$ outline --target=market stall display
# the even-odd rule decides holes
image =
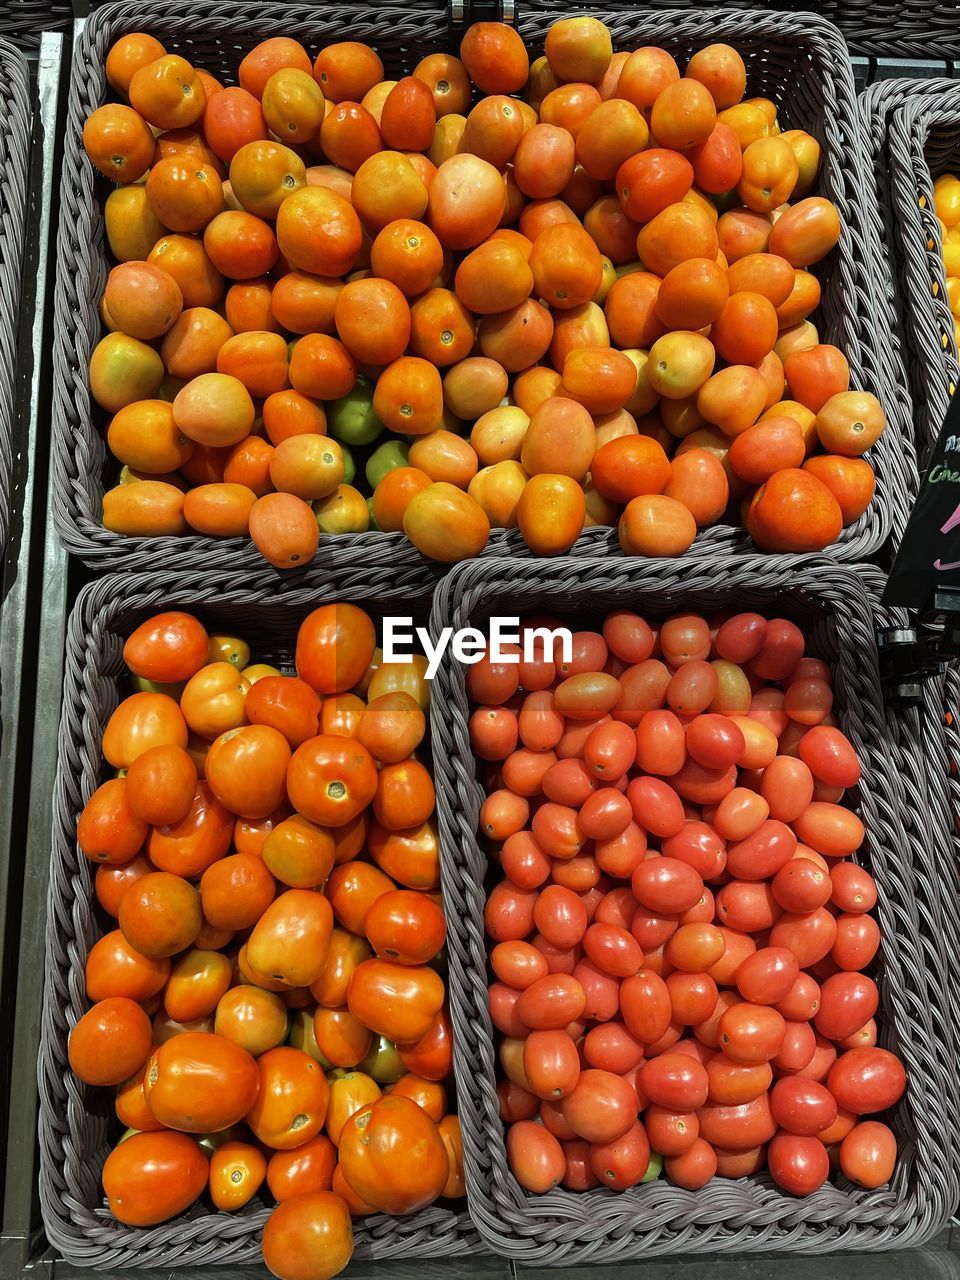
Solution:
[[[854,857],[871,874],[877,889],[877,930],[859,916],[854,932],[879,934],[878,962],[873,974],[879,990],[878,1043],[906,1062],[906,1094],[888,1115],[898,1141],[897,1171],[882,1193],[856,1186],[848,1162],[843,1175],[833,1175],[814,1191],[830,1160],[808,1141],[798,1144],[775,1130],[794,1124],[796,1113],[771,1102],[771,1113],[762,1102],[762,1087],[752,1102],[726,1104],[709,1101],[698,1124],[728,1171],[742,1175],[758,1168],[765,1153],[756,1149],[774,1139],[765,1152],[775,1178],[759,1174],[727,1183],[722,1177],[691,1193],[710,1161],[706,1141],[688,1159],[698,1167],[672,1166],[679,1186],[660,1176],[615,1195],[605,1188],[575,1190],[549,1187],[564,1179],[564,1188],[594,1186],[591,1174],[602,1182],[607,1167],[590,1162],[580,1143],[589,1128],[592,1107],[546,1101],[544,1122],[572,1145],[566,1151],[569,1161],[559,1172],[546,1158],[538,1171],[537,1193],[529,1194],[532,1179],[526,1171],[536,1146],[524,1147],[522,1133],[509,1146],[504,1139],[500,1108],[518,1120],[542,1075],[533,1050],[523,1053],[525,1008],[538,1029],[556,1025],[539,1012],[551,1002],[535,998],[536,987],[520,994],[503,981],[489,994],[488,947],[500,939],[521,941],[529,934],[549,965],[562,975],[573,965],[573,979],[555,977],[539,981],[570,989],[563,997],[585,995],[599,1027],[617,1020],[617,1006],[622,1009],[626,1035],[607,1030],[594,1037],[596,1052],[628,1055],[632,1042],[639,1042],[653,1067],[640,1066],[638,1088],[649,1074],[647,1098],[655,1104],[643,1136],[653,1151],[667,1146],[667,1176],[674,1156],[692,1129],[704,1075],[717,1091],[731,1075],[766,1077],[761,1064],[740,1073],[725,1062],[724,1038],[742,1065],[766,1061],[757,1043],[750,1052],[743,1039],[783,1038],[785,1029],[764,1005],[755,1019],[745,1018],[740,986],[719,959],[716,982],[722,1007],[733,1007],[718,1024],[709,1018],[679,1056],[672,1045],[681,1041],[680,1006],[705,996],[694,981],[678,975],[701,944],[719,949],[720,939],[754,954],[750,945],[724,933],[734,911],[741,928],[761,931],[760,949],[783,946],[799,961],[818,965],[831,947],[806,950],[809,932],[839,928],[829,908],[784,913],[778,896],[801,875],[779,872],[784,883],[776,889],[763,886],[777,859],[771,855],[779,837],[792,843],[771,817],[763,828],[771,838],[725,845],[690,810],[681,834],[654,836],[664,830],[672,788],[662,760],[652,758],[650,748],[672,740],[680,757],[685,753],[676,733],[675,712],[655,709],[666,698],[666,676],[677,700],[707,682],[699,650],[690,665],[680,662],[678,679],[659,659],[646,658],[624,670],[620,658],[594,679],[584,669],[571,683],[611,686],[619,671],[623,680],[621,711],[627,724],[641,707],[651,707],[651,717],[635,735],[636,758],[645,775],[627,786],[632,841],[622,834],[585,856],[572,850],[583,831],[571,813],[570,789],[590,773],[584,729],[566,730],[566,747],[549,782],[526,747],[500,766],[503,786],[526,790],[535,807],[532,831],[503,843],[498,875],[482,837],[482,823],[503,821],[493,815],[497,804],[490,799],[484,808],[483,776],[497,789],[496,765],[483,765],[471,743],[471,690],[474,696],[491,694],[498,668],[443,669],[435,695],[443,698],[444,716],[433,716],[438,753],[441,844],[447,905],[457,904],[449,930],[454,1002],[455,1051],[461,1077],[469,1060],[475,1085],[461,1094],[467,1188],[478,1226],[490,1246],[524,1262],[572,1264],[590,1258],[649,1256],[650,1252],[747,1251],[755,1248],[807,1251],[891,1247],[896,1239],[915,1243],[937,1229],[938,1214],[930,1206],[942,1196],[947,1213],[957,1173],[927,1136],[926,1106],[932,1105],[948,1124],[944,1108],[953,1106],[949,1080],[950,1047],[939,1040],[940,1017],[931,1013],[938,1001],[950,1002],[927,975],[926,948],[940,949],[938,965],[942,973],[947,955],[943,940],[932,940],[958,904],[940,900],[934,868],[922,879],[916,873],[905,831],[903,793],[886,746],[872,625],[876,607],[862,574],[829,566],[825,561],[794,567],[782,574],[759,563],[719,562],[708,568],[670,566],[662,562],[643,573],[589,561],[580,586],[545,563],[510,568],[490,564],[462,567],[437,592],[432,627],[483,625],[490,616],[536,614],[539,623],[554,616],[578,633],[580,662],[600,657],[598,642],[585,633],[597,631],[605,615],[639,614],[655,626],[669,618],[750,613],[788,621],[767,625],[771,640],[790,636],[799,662],[805,637],[807,654],[815,659],[783,705],[808,718],[813,703],[825,692],[822,662],[832,670],[833,715],[863,767],[860,780],[851,794],[859,818],[831,801],[814,801],[794,829],[820,846],[814,853],[827,849],[815,830],[828,812],[835,816],[837,833],[849,825],[857,834],[845,847],[858,846],[862,823],[864,838]],[[546,860],[562,878],[588,874],[592,866],[609,879],[602,920],[595,887],[581,889],[610,939],[597,937],[582,956],[554,937],[546,896],[561,898],[561,891],[541,891],[535,918],[534,893],[524,875],[533,875],[546,850],[561,862]],[[736,769],[705,766],[694,757],[684,765],[675,754],[676,788],[686,805],[717,804],[720,786],[733,787]],[[728,868],[721,875],[711,920],[705,918],[710,901],[704,888],[694,901],[685,931],[671,934],[670,906],[675,913],[691,906],[686,900],[660,900],[701,875],[692,864],[715,872],[723,852],[737,860],[740,887]],[[760,738],[767,742],[770,765],[777,759],[777,735],[768,726],[785,718],[777,692],[754,694],[763,726],[740,722],[750,768],[760,767]],[[847,1031],[833,1020],[823,999],[818,1064],[799,1069],[829,1086],[857,1063],[864,1050],[854,1048],[846,1067],[832,1067],[834,1051],[824,1030]],[[652,971],[624,977],[618,999],[611,978],[602,972],[604,958],[632,950],[629,942],[639,943]],[[724,826],[738,809],[738,817],[764,808],[751,789],[758,787],[769,803],[780,803],[779,785],[764,788],[763,775],[747,770],[749,795],[727,802],[731,812],[709,814]],[[684,657],[684,623],[659,631],[664,661]],[[860,984],[848,973],[844,976],[836,955],[815,973],[838,988]],[[737,737],[726,725],[696,736],[698,754]],[[605,1070],[589,1062],[583,1093],[599,1099]],[[855,1099],[841,1088],[846,1103],[867,1114],[874,1101],[884,1108],[894,1102],[895,1088],[872,1101]],[[724,677],[715,696],[726,700],[736,687],[727,657],[713,669]],[[785,726],[780,744],[787,752],[800,751],[798,722]],[[762,660],[764,672],[775,677],[774,654],[786,661],[783,645],[774,644]],[[697,1045],[720,1048],[720,1059],[704,1071],[698,1060],[704,1051]],[[640,1020],[656,1008],[674,1022],[673,1030]],[[794,781],[802,772],[789,756],[774,767]],[[504,873],[520,876],[525,890],[494,886]],[[528,716],[529,726],[545,730],[550,724],[549,712]],[[497,1046],[509,1082],[497,1093]],[[667,1002],[653,998],[673,978],[676,1009],[668,994]],[[508,973],[500,952],[489,956],[496,976]],[[619,1119],[622,1112],[611,1102],[593,1115]],[[781,1072],[796,1047],[793,1035],[810,1041],[807,1033],[794,1029]],[[615,1179],[630,1167],[625,1150],[613,1170]],[[654,850],[651,859],[634,862],[645,840]],[[776,1185],[813,1192],[799,1201]],[[560,685],[555,696],[570,708],[576,703]],[[795,1146],[809,1147],[806,1160],[789,1151]],[[651,988],[647,1001],[634,999],[645,984]],[[530,677],[534,686],[543,664],[533,664]],[[580,999],[570,1018],[586,1017]],[[604,723],[604,737],[624,736]],[[857,871],[838,873],[868,883]],[[634,1159],[642,1134],[634,1131]],[[881,1058],[894,1074],[893,1058]],[[752,974],[743,973],[752,992]],[[474,744],[481,725],[474,721]]]
[[[214,183],[164,252],[180,254],[184,233],[209,226],[203,239],[224,268],[275,250],[269,219],[276,213],[277,242],[308,282],[313,316],[322,330],[300,335],[288,368],[279,333],[230,333],[178,321],[158,345],[114,332],[98,345],[97,305],[113,301],[129,317],[129,292],[139,276],[133,261],[108,278],[109,258],[98,196],[80,134],[96,162],[103,124],[122,120],[146,128],[136,111],[108,105],[104,60],[137,27],[194,59],[195,113],[200,102],[202,71],[233,79],[236,67],[220,52],[206,56],[219,26],[197,12],[97,14],[84,33],[80,66],[73,77],[57,313],[62,319],[55,452],[61,484],[57,523],[68,545],[94,565],[122,555],[137,565],[205,546],[214,554],[246,555],[252,550],[232,538],[197,540],[196,529],[230,534],[250,524],[254,539],[284,568],[311,555],[316,530],[306,516],[306,500],[319,489],[319,528],[346,532],[339,544],[332,534],[321,542],[321,555],[386,555],[388,546],[423,563],[400,535],[359,532],[365,518],[354,485],[335,488],[351,461],[339,441],[272,443],[292,429],[290,392],[271,390],[289,371],[298,412],[319,423],[315,404],[351,390],[356,364],[379,379],[373,392],[374,431],[383,419],[399,435],[418,429],[411,456],[399,449],[399,438],[378,449],[363,470],[377,489],[371,510],[385,529],[405,529],[425,555],[445,562],[524,543],[543,554],[569,549],[586,520],[588,543],[614,543],[609,523],[635,498],[641,499],[620,524],[620,543],[629,553],[680,553],[706,524],[697,546],[751,548],[737,504],[751,493],[759,494],[745,522],[761,546],[769,550],[814,550],[829,544],[846,558],[878,545],[894,522],[892,513],[906,498],[898,434],[881,435],[887,391],[871,288],[862,273],[872,242],[863,211],[862,159],[856,133],[849,63],[832,27],[782,16],[717,15],[708,40],[688,28],[690,16],[652,15],[641,33],[621,13],[555,25],[543,15],[522,16],[515,50],[492,78],[482,69],[488,51],[453,62],[467,92],[467,70],[488,96],[440,107],[425,100],[423,137],[396,128],[402,96],[423,97],[412,71],[446,44],[431,13],[406,40],[409,12],[390,25],[389,35],[358,13],[351,27],[355,82],[327,83],[332,105],[321,129],[320,148],[338,168],[312,169],[312,182],[350,187],[353,207],[327,185],[296,190],[307,181],[297,164],[287,164],[288,203],[279,194],[222,213]],[[451,280],[417,298],[420,281],[388,234],[398,215],[427,217],[412,253],[469,252]],[[232,160],[230,189],[242,203],[269,174],[261,146],[284,172],[284,155],[274,143],[247,142]],[[283,46],[290,23],[256,27],[261,42],[248,68],[272,56],[265,69],[302,73],[316,51]],[[163,90],[162,74],[187,75],[176,55],[138,70],[132,98],[154,119],[174,122],[150,102]],[[791,422],[807,433],[804,455],[814,445],[810,379],[841,395],[817,435],[830,461],[803,462]],[[322,207],[336,210],[342,240],[304,258],[295,236]],[[249,390],[279,395],[284,403],[269,442],[245,443],[255,409]],[[745,432],[763,412],[778,415],[737,451],[752,456],[721,478],[713,457],[685,457],[694,447],[725,458],[734,432]],[[107,415],[93,409],[87,366],[95,395],[114,414],[107,437],[132,482],[107,492],[101,522],[102,476],[110,474],[101,433]],[[378,252],[378,277],[348,281],[342,291],[335,273],[365,260],[353,240],[363,223]],[[150,218],[175,217],[163,184],[185,163],[165,155],[145,197]],[[611,443],[640,419],[641,443],[613,444],[607,481],[581,486],[598,444]],[[183,497],[181,479],[144,479],[143,463],[175,464],[218,488]],[[431,191],[396,152],[378,149],[392,137],[399,149],[419,143],[444,174],[440,182],[419,162]],[[736,203],[714,228],[717,209],[695,188],[680,200],[692,177],[707,194],[733,182],[746,162]],[[524,87],[529,56],[546,40],[528,95],[542,114],[504,108],[505,92]],[[630,190],[663,155],[662,196],[650,207]],[[356,332],[355,317],[383,306],[386,326],[375,345]],[[194,379],[155,398],[175,349],[193,354],[173,367]],[[509,375],[516,376],[510,412],[479,413]],[[455,431],[435,438],[443,411],[467,414],[468,445]],[[471,175],[466,212],[453,213],[444,193],[460,184],[456,174]],[[227,491],[205,441],[224,445],[226,431],[231,455]],[[789,195],[801,198],[778,234],[765,211]],[[225,140],[214,134],[223,156],[257,124],[259,106]],[[389,110],[376,77],[407,72]],[[243,225],[263,244],[238,252],[229,228]],[[265,291],[257,299],[241,288],[247,315],[264,315]],[[565,75],[601,84],[578,90],[551,88]],[[376,173],[396,170],[387,211]],[[492,181],[493,161],[508,167],[507,195]],[[321,50],[338,23],[330,18],[313,36]],[[689,136],[670,121],[688,110],[696,121]],[[148,457],[130,441],[145,433],[158,446]],[[646,42],[652,53],[635,53],[618,99],[628,52]],[[521,239],[496,229],[499,221],[519,220]],[[256,491],[276,483],[300,491],[279,496]],[[218,404],[220,428],[211,434],[204,418]],[[141,175],[153,158],[144,151],[129,168]],[[524,371],[548,352],[555,367]],[[341,96],[369,94],[370,111]],[[211,127],[227,101],[210,99]],[[661,68],[646,89],[648,57]],[[636,353],[637,379],[619,347]],[[517,35],[493,23],[495,42]],[[713,342],[694,330],[713,320]],[[648,112],[660,148],[649,148]],[[474,328],[479,330],[479,368],[474,368]],[[608,188],[621,171],[625,177],[616,196]],[[729,366],[710,378],[718,354]],[[623,271],[636,266],[638,250],[648,271]],[[294,287],[291,276],[282,276],[280,293]],[[878,473],[873,501],[868,464]],[[414,299],[412,313],[395,275]],[[495,531],[518,522],[522,534]],[[757,368],[771,379],[765,396]],[[840,237],[820,268],[815,261]],[[351,431],[361,413],[350,404]],[[566,167],[579,165],[571,187]],[[197,239],[190,253],[202,253]]]
[[[263,577],[210,587],[205,575],[182,575],[158,592],[156,578],[110,578],[82,592],[70,624],[46,963],[48,991],[41,1054],[41,1193],[48,1238],[78,1265],[193,1265],[257,1261],[272,1201],[286,1201],[290,1191],[340,1193],[351,1205],[358,1257],[443,1257],[471,1251],[476,1241],[446,1154],[448,1140],[456,1162],[457,1126],[447,1107],[450,1044],[442,978],[427,962],[442,943],[432,785],[425,766],[400,754],[425,730],[423,669],[413,663],[369,672],[381,611],[406,598],[409,580],[333,583],[321,576],[282,596]],[[130,671],[179,679],[215,651],[218,659],[192,675],[176,704],[166,693],[131,692]],[[127,1080],[112,1099],[94,1084],[117,1083],[118,1064],[139,1051],[142,1032],[152,1055],[143,1084]],[[346,1127],[359,1107],[378,1130],[387,1165],[353,1120],[354,1180],[347,1179]],[[185,796],[191,808],[178,823],[150,826],[180,810]],[[398,1160],[397,1143],[421,1151],[422,1160]],[[210,1162],[195,1141],[209,1129]],[[276,812],[285,774],[290,805]],[[214,1072],[221,1088],[204,1087],[203,1071]],[[117,1144],[125,1126],[145,1132]],[[281,1276],[288,1272],[279,1251],[271,1255]],[[124,778],[110,777],[121,751]],[[370,745],[342,736],[349,725]],[[369,703],[347,691],[360,683]],[[102,1215],[105,1192],[114,1212]]]

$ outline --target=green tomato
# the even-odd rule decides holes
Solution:
[[[353,485],[356,473],[356,463],[352,451],[344,445],[340,447],[343,457],[344,473],[342,483],[349,485]]]
[[[331,435],[339,441],[352,445],[368,444],[377,439],[384,431],[384,426],[376,416],[373,406],[373,385],[365,378],[359,377],[352,391],[342,398],[327,404],[326,409],[328,429]]]
[[[392,470],[408,465],[409,446],[404,442],[394,437],[378,446],[367,460],[365,471],[366,478],[371,488],[375,490],[380,481]]]
[[[314,1020],[312,1012],[302,1009],[296,1011],[291,1018],[287,1040],[288,1044],[307,1053],[322,1065],[325,1070],[333,1066],[320,1051],[314,1033]]]
[[[367,497],[366,502],[368,513],[368,529],[374,531],[380,531],[380,527],[376,519],[373,509],[373,504],[372,497]]]
[[[640,1182],[645,1183],[658,1179],[663,1169],[663,1157],[658,1153],[652,1151],[648,1166]]]
[[[131,676],[130,683],[136,692],[147,692],[164,694],[179,702],[186,682],[168,683],[157,682],[138,676]]]
[[[356,1070],[370,1076],[380,1084],[394,1083],[404,1075],[407,1071],[399,1056],[395,1043],[381,1035],[376,1036],[370,1049],[365,1057],[357,1066]]]
[[[226,1142],[248,1140],[246,1130],[235,1124],[222,1131],[200,1135],[195,1138],[199,1145],[209,1157]]]

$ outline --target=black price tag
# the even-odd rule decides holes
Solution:
[[[920,486],[919,492],[883,595],[883,602],[891,606],[925,610],[935,594],[947,588],[960,588],[960,395],[952,400]]]

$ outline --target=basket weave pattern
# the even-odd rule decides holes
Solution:
[[[0,39],[0,555],[5,547],[10,526],[13,472],[15,460],[15,398],[19,313],[23,259],[31,123],[31,110],[29,76],[25,57],[7,39]],[[4,25],[0,20],[0,36]]]
[[[34,49],[39,46],[41,34],[45,31],[67,31],[73,19],[73,6],[64,0],[12,0],[0,7],[0,38],[10,40],[20,48]]]
[[[889,159],[892,213],[899,228],[904,312],[908,319],[913,396],[923,437],[930,445],[937,438],[953,391],[960,380],[960,367],[952,317],[947,300],[940,228],[933,207],[933,181],[941,174],[960,166],[960,86],[953,82],[934,81],[935,89],[908,96],[890,116],[887,147]]]
[[[256,1199],[238,1213],[212,1212],[197,1204],[177,1219],[145,1230],[125,1226],[108,1214],[100,1184],[101,1167],[118,1133],[109,1090],[88,1088],[75,1078],[67,1063],[67,1036],[87,1006],[84,969],[89,948],[104,931],[93,894],[94,867],[79,853],[75,837],[77,816],[105,775],[100,739],[108,717],[128,690],[121,649],[126,635],[160,608],[191,610],[217,629],[244,634],[260,657],[289,666],[298,624],[324,600],[347,599],[364,607],[376,618],[384,611],[418,614],[411,602],[418,584],[412,575],[359,573],[335,581],[317,573],[295,589],[279,590],[267,571],[257,577],[244,572],[219,576],[214,587],[205,573],[106,577],[82,590],[69,621],[54,816],[46,943],[45,995],[39,1065],[40,1196],[47,1239],[69,1261],[85,1267],[110,1268],[125,1266],[175,1268],[260,1262],[259,1236],[270,1210]],[[442,1257],[477,1252],[480,1245],[467,1213],[436,1206],[409,1217],[372,1216],[355,1222],[356,1256],[376,1259]]]
[[[448,906],[451,1006],[470,1210],[486,1244],[521,1263],[543,1265],[594,1263],[660,1254],[712,1252],[876,1250],[917,1244],[933,1235],[957,1201],[956,1143],[931,1136],[956,1104],[953,1070],[954,1046],[941,1044],[950,1020],[944,918],[959,907],[941,891],[935,866],[919,870],[905,830],[930,825],[925,792],[916,799],[921,808],[908,822],[904,806],[913,778],[901,779],[886,737],[873,631],[874,599],[863,583],[879,586],[880,574],[864,567],[855,573],[822,560],[794,560],[785,568],[761,560],[716,559],[707,566],[655,560],[642,566],[585,560],[574,565],[479,563],[461,566],[442,583],[435,596],[431,627],[479,625],[490,615],[575,614],[580,626],[618,606],[657,616],[684,609],[748,608],[791,616],[807,629],[813,650],[833,664],[837,714],[864,762],[864,780],[853,795],[868,832],[861,855],[879,885],[877,915],[883,937],[879,959],[882,1040],[904,1058],[909,1087],[892,1118],[901,1149],[891,1186],[868,1193],[840,1177],[802,1201],[779,1191],[766,1174],[733,1182],[717,1179],[695,1194],[659,1180],[621,1194],[557,1190],[540,1197],[527,1195],[509,1172],[497,1101],[493,1033],[487,1006],[486,943],[482,918],[489,861],[476,836],[482,793],[470,745],[463,669],[444,665],[434,685],[432,718],[438,786],[444,900]]]
[[[87,376],[88,359],[101,334],[98,305],[110,266],[100,206],[107,186],[82,154],[82,122],[108,95],[102,63],[112,42],[125,31],[146,30],[216,74],[232,74],[243,53],[267,36],[295,31],[310,48],[345,35],[375,44],[390,75],[411,71],[423,54],[449,47],[446,9],[335,7],[321,10],[290,4],[261,4],[254,14],[231,3],[139,3],[99,8],[84,29],[73,67],[66,126],[55,311],[54,472],[53,511],[65,547],[95,569],[122,566],[134,570],[181,563],[185,555],[200,551],[211,565],[257,564],[258,554],[246,539],[124,537],[106,531],[100,522],[104,483],[113,473],[102,436],[105,417],[91,401]],[[726,40],[742,51],[748,68],[748,92],[776,99],[785,126],[806,128],[818,138],[825,156],[818,190],[837,204],[844,227],[840,245],[819,269],[824,294],[816,320],[823,339],[840,345],[849,360],[853,385],[875,392],[887,405],[892,381],[885,367],[884,334],[868,264],[877,258],[872,226],[864,211],[868,187],[849,57],[838,31],[815,16],[717,10],[710,13],[635,10],[597,13],[611,29],[615,48],[657,43],[684,59],[711,40]],[[905,519],[910,479],[902,461],[901,424],[895,420],[870,454],[878,475],[874,504],[832,549],[837,557],[856,560],[874,551]],[[401,534],[370,533],[321,539],[320,559],[335,569],[362,559],[370,565],[423,562]],[[727,552],[756,551],[744,529],[722,526],[702,532],[697,545]],[[556,14],[523,10],[518,27],[532,55],[538,52]],[[593,529],[577,543],[575,553],[597,553],[617,547],[614,531]],[[517,532],[494,533],[487,554],[528,554]]]

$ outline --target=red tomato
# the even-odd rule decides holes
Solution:
[[[617,1190],[625,1190],[639,1183],[645,1174],[650,1162],[650,1143],[644,1126],[636,1121],[625,1133],[608,1142],[592,1144],[589,1156],[591,1169],[601,1184]]]
[[[770,1143],[767,1152],[767,1163],[772,1178],[780,1187],[794,1195],[803,1196],[811,1194],[825,1182],[829,1174],[829,1158],[825,1146],[818,1138],[811,1136],[798,1136],[780,1131]]]
[[[688,1056],[674,1053],[665,1053],[648,1061],[641,1069],[639,1077],[642,1086],[650,1101],[658,1106],[679,1111],[697,1111],[708,1099],[708,1074],[703,1066]]]
[[[630,1084],[622,1078],[606,1071],[589,1068],[583,1071],[575,1088],[562,1101],[562,1111],[565,1119],[576,1135],[591,1143],[607,1143],[623,1136],[637,1121],[638,1101],[636,1092]]]
[[[539,1098],[549,1100],[562,1098],[573,1091],[580,1077],[580,1059],[574,1041],[566,1031],[558,1030],[532,1031],[525,1040],[523,1054],[524,1069],[533,1091]]]
[[[857,1115],[868,1114],[885,1110],[899,1100],[906,1086],[906,1076],[902,1063],[893,1053],[880,1048],[868,1047],[849,1050],[840,1056],[829,1072],[828,1087],[836,1099],[839,1106]]]
[[[742,1063],[758,1063],[772,1060],[781,1048],[785,1032],[784,1018],[772,1006],[756,1005],[745,1001],[731,1007],[722,1015],[719,1025],[719,1044],[724,1053],[733,1060]]]
[[[542,1194],[559,1185],[566,1169],[566,1162],[563,1149],[557,1139],[541,1125],[530,1121],[521,1121],[511,1125],[507,1135],[507,1155],[511,1170],[523,1188],[537,1194]]]
[[[376,634],[372,621],[364,611],[350,604],[338,603],[322,606],[308,615],[299,629],[296,648],[296,664],[298,675],[317,692],[323,695],[346,692],[360,683],[372,661],[376,644]]]
[[[795,1077],[786,1077],[777,1081],[771,1093],[771,1109],[780,1128],[790,1133],[807,1136],[814,1136],[831,1125],[837,1116],[837,1103],[833,1096],[823,1085],[811,1080]]]
[[[843,1139],[840,1148],[840,1164],[845,1175],[852,1181],[868,1189],[875,1189],[889,1182],[893,1174],[897,1153],[896,1137],[888,1126],[875,1121],[867,1121],[854,1126]]]

